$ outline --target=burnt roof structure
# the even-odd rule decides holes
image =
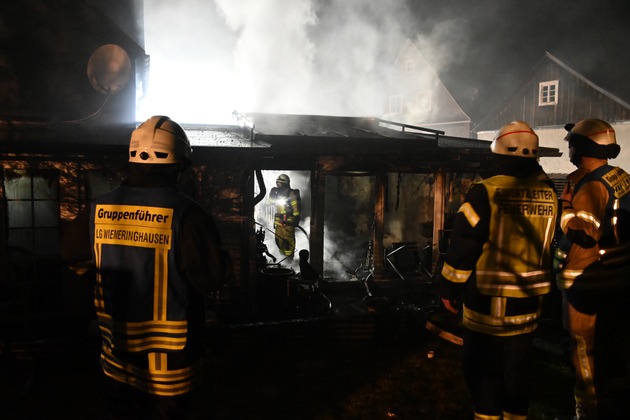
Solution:
[[[443,135],[440,131],[368,117],[348,117],[313,115],[264,114],[259,113],[235,114],[238,125],[184,125],[193,146],[195,162],[208,164],[217,167],[230,167],[237,161],[240,166],[255,169],[313,169],[315,164],[327,172],[357,171],[431,172],[439,168],[457,172],[475,172],[490,156],[489,141]],[[2,120],[0,124],[0,152],[4,157],[35,154],[71,160],[81,160],[86,157],[108,156],[115,159],[125,156],[129,136],[134,127],[122,125],[92,127],[88,125]],[[561,156],[557,149],[541,148],[541,157]]]
[[[446,136],[442,132],[415,126],[382,120],[378,118],[248,113],[250,114],[237,114],[241,137],[240,142],[232,142],[230,149],[238,144],[238,150],[226,150],[222,147],[195,147],[195,154],[203,160],[225,162],[224,159],[232,160],[236,155],[250,162],[253,167],[261,169],[311,169],[316,162],[325,172],[357,171],[432,172],[439,168],[459,172],[475,172],[490,156],[490,142],[476,139]],[[232,135],[237,131],[207,127],[207,131],[200,144],[215,145],[207,138],[224,139],[228,132]],[[541,154],[545,156],[561,156],[557,149],[542,148]],[[198,127],[185,127],[193,132],[204,129]]]

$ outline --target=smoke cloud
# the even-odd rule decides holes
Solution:
[[[238,106],[241,111],[258,111],[282,113],[295,112],[300,113],[305,108],[301,104],[308,98],[313,79],[312,64],[316,47],[309,37],[309,29],[317,24],[317,17],[314,12],[310,1],[290,1],[272,0],[268,1],[246,0],[235,1],[229,0],[215,0],[219,10],[224,17],[228,26],[238,37],[234,53],[234,71],[239,83],[239,91]]]
[[[182,0],[175,3],[167,0],[146,0],[145,4],[145,49],[152,59],[148,93],[139,105],[138,119],[142,120],[153,114],[164,113],[183,123],[233,123],[232,111],[361,116],[382,116],[385,104],[383,83],[406,39],[411,39],[461,107],[474,121],[482,119],[526,77],[536,63],[549,51],[600,85],[627,100],[628,87],[622,81],[630,60],[627,50],[629,42],[628,9],[622,1],[607,2],[606,6],[589,0],[560,0],[556,2],[538,2],[534,8],[515,1],[480,0],[475,2],[414,0]],[[589,24],[597,31],[585,31],[575,21],[584,16],[589,16]],[[601,67],[612,58],[616,65]]]
[[[213,1],[185,0],[174,4],[163,0],[145,1],[145,28],[146,50],[152,59],[148,93],[141,103],[138,113],[141,120],[153,114],[166,114],[183,123],[233,123],[231,111],[358,116],[380,116],[383,111],[382,83],[396,56],[407,37],[403,28],[409,25],[406,0],[395,0],[390,2],[355,0],[217,0]]]

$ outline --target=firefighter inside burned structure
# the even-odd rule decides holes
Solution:
[[[627,418],[630,387],[628,380],[628,329],[630,302],[628,295],[628,271],[630,264],[628,217],[630,210],[630,176],[622,169],[608,164],[608,159],[616,158],[620,151],[614,129],[606,122],[594,118],[566,125],[570,160],[578,169],[568,175],[568,183],[560,197],[562,209],[561,228],[564,235],[561,239],[553,261],[558,270],[557,283],[563,295],[563,324],[571,337],[570,357],[575,369],[575,385],[576,419],[606,419]]]
[[[533,332],[537,328],[541,312],[543,296],[551,290],[552,281],[551,246],[555,231],[558,206],[557,197],[551,182],[538,163],[538,137],[526,122],[516,121],[506,125],[499,130],[491,144],[493,166],[485,178],[472,186],[458,212],[440,278],[440,296],[446,309],[454,313],[463,312],[463,366],[464,376],[474,404],[475,418],[492,419],[525,419],[528,413],[528,360]]]
[[[95,307],[102,337],[101,364],[105,379],[104,418],[185,418],[192,391],[199,384],[203,373],[205,314],[206,297],[224,283],[224,273],[229,271],[214,220],[201,206],[180,192],[177,186],[178,175],[191,164],[190,156],[192,151],[186,133],[177,123],[164,116],[154,116],[139,126],[131,135],[129,150],[129,176],[118,188],[95,199],[86,213],[82,212],[70,226],[62,241],[62,258],[66,262],[93,260],[96,268]]]
[[[269,196],[269,202],[274,205],[276,209],[274,217],[274,221],[275,241],[280,252],[287,257],[292,258],[295,252],[295,229],[299,226],[301,210],[301,199],[299,189],[291,189],[289,176],[285,174],[280,174],[276,181],[276,186],[271,189]]]

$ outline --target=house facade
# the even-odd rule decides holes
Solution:
[[[564,127],[566,123],[574,123],[585,118],[598,118],[609,122],[615,129],[618,142],[621,146],[621,154],[615,159],[611,160],[611,164],[630,168],[630,104],[589,80],[553,55],[547,52],[543,58],[532,70],[530,74],[517,89],[502,102],[485,118],[476,125],[474,130],[479,139],[491,140],[498,129],[507,122],[515,120],[523,120],[530,124],[539,136],[541,146],[559,149],[565,156],[561,158],[541,158],[541,163],[547,173],[571,173],[575,168],[568,159],[568,148],[564,138],[566,134]]]
[[[385,85],[386,98],[384,119],[441,131],[450,136],[465,137],[470,137],[471,120],[459,106],[415,44],[408,38],[399,53],[392,67]]]

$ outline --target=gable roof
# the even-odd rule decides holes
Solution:
[[[551,60],[563,68],[570,73],[575,77],[579,79],[583,82],[604,95],[623,106],[630,109],[630,104],[616,96],[594,83],[560,60],[550,53],[545,51],[545,57]]]
[[[422,125],[441,123],[459,123],[463,122],[470,123],[471,119],[463,110],[443,83],[430,63],[411,39],[407,38],[394,61],[392,68],[392,73],[388,81],[388,91],[389,95],[397,94],[403,97],[403,101],[408,104],[414,101],[415,97],[419,92],[430,90],[432,94],[430,111],[425,112],[402,112],[402,117],[386,114],[386,118],[391,118],[411,124]],[[421,70],[410,73],[405,72],[405,61],[411,58],[415,61],[415,68]]]
[[[474,128],[474,132],[497,130],[507,122],[515,120],[524,120],[534,127],[562,126],[566,123],[586,118],[600,118],[611,123],[630,120],[630,104],[606,90],[548,52],[546,52],[544,57],[535,65],[522,83],[504,99],[497,104]],[[558,81],[558,99],[556,105],[538,106],[539,84],[547,81]]]

